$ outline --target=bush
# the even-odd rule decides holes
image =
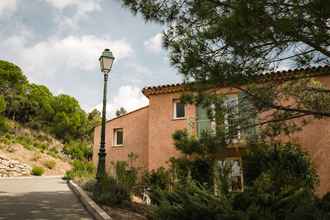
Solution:
[[[45,166],[49,169],[53,169],[56,165],[56,161],[54,160],[46,160],[43,162],[44,166]]]
[[[32,169],[32,175],[38,176],[42,176],[44,172],[44,168],[38,166],[34,166]]]
[[[128,168],[128,164],[124,161],[117,161],[115,168],[116,170],[116,178],[118,182],[126,187],[130,190],[134,187],[137,181],[137,171],[134,167]]]
[[[146,172],[142,178],[142,182],[144,185],[154,189],[158,188],[163,190],[168,189],[170,182],[170,176],[168,171],[166,171],[166,169],[162,167],[161,167],[156,170],[157,171],[153,170],[150,172]]]
[[[154,210],[154,219],[161,220],[200,220],[198,219],[217,220],[228,219],[234,220],[243,219],[243,215],[238,211],[234,211],[231,209],[230,202],[226,198],[222,198],[214,196],[201,186],[194,183],[184,185],[180,185],[174,192],[170,192],[162,190],[157,190],[157,205]]]
[[[83,161],[75,160],[72,162],[72,166],[73,166],[71,170],[66,172],[65,177],[69,179],[72,179],[76,177],[89,177],[95,174],[95,168],[93,164],[94,163]]]
[[[84,143],[76,141],[72,141],[70,142],[64,146],[63,151],[65,154],[69,155],[72,159],[79,160],[83,160],[85,159],[90,160],[92,156],[92,150],[91,146],[86,143]]]
[[[303,152],[299,146],[291,144],[284,144],[278,145],[276,151],[273,145],[261,145],[250,146],[250,150],[247,154],[243,156],[244,172],[244,182],[249,186],[256,186],[256,183],[266,181],[257,181],[264,175],[268,175],[272,186],[271,191],[281,192],[302,188],[313,190],[318,183],[318,177],[309,157],[306,153]]]
[[[93,195],[96,200],[102,204],[106,205],[117,206],[126,206],[130,204],[130,195],[129,190],[125,185],[118,183],[118,181],[114,178],[110,176],[106,176],[100,180],[100,184],[98,185],[96,184],[94,188]]]

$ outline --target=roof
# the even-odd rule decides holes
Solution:
[[[330,75],[330,65],[321,66],[304,68],[300,68],[278,71],[268,72],[253,76],[251,78],[257,81],[262,82],[273,80],[289,80],[308,77],[326,75]],[[175,84],[170,84],[155,86],[146,87],[142,89],[142,93],[146,96],[161,94],[170,93],[180,92],[184,91],[188,89],[188,84],[184,83],[179,83]]]

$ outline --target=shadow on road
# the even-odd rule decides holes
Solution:
[[[54,192],[34,192],[13,194],[7,193],[7,195],[2,194],[0,197],[0,220],[8,219],[12,220],[49,219],[51,220],[56,219],[68,219],[72,220],[79,219],[91,219],[87,214],[83,207],[73,195],[70,191],[56,191]]]

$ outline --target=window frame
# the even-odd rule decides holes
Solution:
[[[186,105],[182,103],[181,103],[179,99],[174,99],[173,101],[173,105],[172,112],[173,110],[172,116],[173,120],[179,120],[186,119]],[[182,104],[184,108],[184,116],[182,117],[177,117],[177,105],[178,103]]]
[[[242,158],[240,157],[227,157],[223,159],[219,159],[218,161],[218,165],[220,166],[220,161],[224,161],[222,162],[229,161],[239,161],[240,169],[240,175],[238,176],[233,176],[236,177],[240,177],[241,187],[241,189],[239,190],[233,190],[232,185],[233,185],[232,183],[232,179],[230,183],[228,182],[230,187],[232,187],[228,190],[231,192],[243,192],[244,190],[244,179]],[[219,168],[221,173],[221,168],[219,166]],[[233,178],[231,177],[226,177],[229,178]]]
[[[122,128],[114,128],[113,131],[113,147],[120,147],[124,146],[124,129]],[[118,131],[121,131],[122,133],[122,144],[118,144],[117,140],[118,136],[117,138]]]
[[[234,98],[236,103],[235,110],[236,108],[237,114],[236,119],[233,119],[238,121],[237,126],[237,135],[234,135],[237,137],[228,137],[227,135],[226,140],[229,143],[236,144],[240,142],[241,140],[241,135],[240,126],[239,119],[240,121],[239,110],[239,99],[238,94],[234,94],[236,95],[230,95],[226,96],[226,98],[224,102],[225,108],[228,109],[228,104],[229,100]],[[227,111],[224,115],[224,122],[225,130],[228,134],[229,132],[229,120],[228,118],[229,114]]]

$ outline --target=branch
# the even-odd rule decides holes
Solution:
[[[285,121],[294,119],[304,117],[309,115],[311,114],[296,114],[298,115],[294,115],[290,117],[278,119],[274,119],[262,122],[247,126],[241,128],[241,130],[243,130],[253,127],[261,126],[269,123],[273,123]]]
[[[283,106],[273,104],[263,100],[263,99],[254,94],[253,94],[249,91],[240,87],[233,87],[239,90],[247,93],[248,95],[253,97],[258,100],[264,105],[271,108],[278,110],[301,113],[315,115],[325,117],[330,117],[330,112],[324,112],[309,110],[305,109],[291,108]]]

